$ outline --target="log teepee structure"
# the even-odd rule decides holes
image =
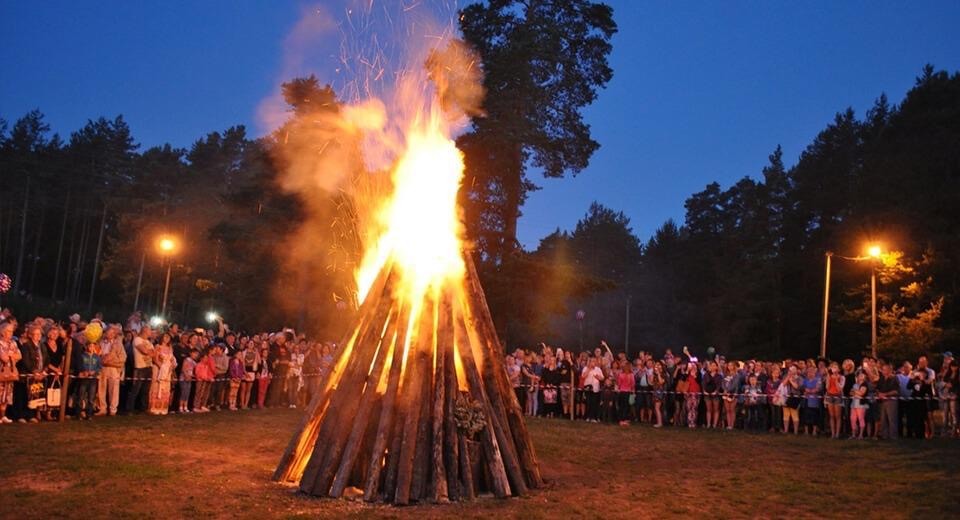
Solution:
[[[339,348],[333,371],[311,402],[273,477],[276,481],[298,483],[302,492],[321,497],[342,497],[349,487],[355,494],[361,491],[365,500],[402,504],[471,499],[483,492],[499,497],[522,495],[543,483],[521,410],[507,376],[496,332],[470,255],[463,252],[463,271],[419,293],[418,300],[411,300],[401,286],[402,268],[393,258],[385,260],[360,307],[354,325]],[[483,411],[484,427],[472,436],[457,425],[465,400]]]

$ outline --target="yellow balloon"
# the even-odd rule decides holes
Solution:
[[[88,342],[97,342],[101,338],[103,331],[102,326],[97,322],[93,322],[88,324],[84,330],[84,335]]]

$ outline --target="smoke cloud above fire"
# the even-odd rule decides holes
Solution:
[[[274,300],[299,318],[302,325],[315,332],[333,334],[357,304],[356,284],[360,261],[386,231],[383,208],[395,190],[393,173],[409,144],[411,130],[431,119],[446,137],[453,137],[469,124],[469,117],[482,114],[482,70],[477,56],[458,39],[455,6],[442,2],[423,2],[405,6],[402,2],[367,0],[305,8],[284,43],[284,54],[277,91],[261,103],[258,116],[262,126],[268,130],[271,152],[282,189],[298,198],[303,208],[303,220],[277,252],[281,271]]]

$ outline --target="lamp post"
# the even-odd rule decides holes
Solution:
[[[165,258],[167,262],[167,268],[165,286],[163,294],[160,316],[164,316],[167,304],[172,267],[172,263],[171,256],[176,248],[176,243],[171,237],[162,237],[158,242],[158,247],[161,253]]]
[[[868,248],[869,257],[873,259],[874,261],[871,267],[871,353],[874,358],[877,356],[877,289],[876,266],[876,260],[880,259],[882,252],[880,246],[874,245]]]
[[[823,310],[820,352],[820,358],[825,359],[826,357],[827,330],[828,322],[828,314],[830,285],[832,252],[829,251],[825,253],[826,261],[825,286]]]
[[[882,257],[882,248],[875,244],[867,247],[867,256],[849,257],[837,255],[829,251],[825,253],[826,260],[825,285],[821,334],[820,357],[826,358],[829,298],[831,278],[831,260],[835,256],[841,259],[860,262],[870,260],[874,262],[871,268],[871,348],[872,356],[876,358],[877,348],[877,313],[876,306],[877,302],[876,287],[876,261]]]

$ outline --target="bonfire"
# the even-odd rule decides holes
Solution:
[[[273,478],[278,481],[297,484],[304,493],[327,498],[361,493],[365,500],[401,504],[470,499],[484,493],[502,497],[522,495],[543,483],[520,408],[507,377],[500,344],[464,237],[457,197],[463,174],[463,157],[451,137],[441,98],[444,88],[437,88],[405,129],[404,149],[392,170],[392,190],[374,213],[379,235],[366,252],[357,275],[359,310],[340,348],[330,376],[309,405],[303,421],[284,454]]]

